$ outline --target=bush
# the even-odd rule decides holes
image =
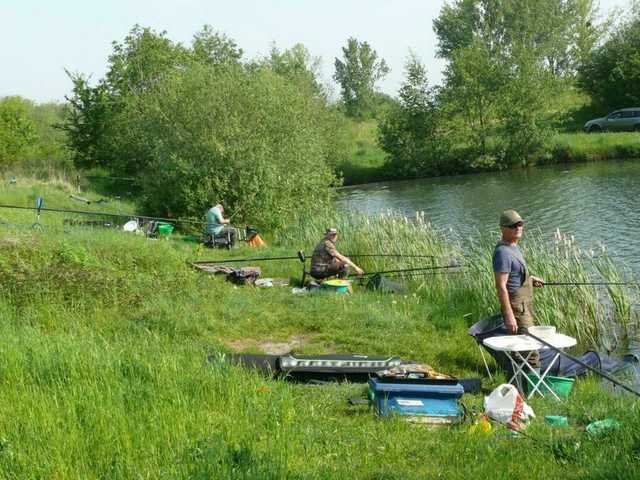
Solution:
[[[64,105],[54,103],[36,104],[29,100],[18,96],[0,98],[0,166],[4,168],[9,167],[13,170],[27,171],[32,175],[39,171],[67,169],[71,167],[70,154],[65,145],[65,137],[63,132],[58,128],[58,124],[62,121],[64,113]]]
[[[336,179],[329,165],[329,157],[336,154],[331,138],[333,118],[319,98],[310,96],[268,69],[235,67],[221,69],[200,65],[194,65],[185,70],[174,72],[143,94],[129,99],[127,106],[116,119],[118,133],[114,141],[122,150],[123,169],[138,172],[144,206],[151,211],[182,216],[200,217],[213,201],[223,201],[229,212],[239,212],[239,216],[263,228],[279,228],[296,218],[328,206],[330,199],[330,186]]]

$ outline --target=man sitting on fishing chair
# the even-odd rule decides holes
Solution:
[[[351,266],[359,276],[365,272],[347,257],[338,252],[335,245],[338,235],[338,230],[334,228],[330,228],[326,230],[324,238],[314,249],[311,261],[311,276],[319,280],[334,276],[341,278],[346,278],[348,273],[348,267]]]
[[[493,267],[497,292],[501,307],[505,326],[509,334],[523,333],[529,327],[535,325],[533,313],[533,287],[542,287],[545,283],[543,279],[529,275],[523,255],[518,245],[523,233],[524,222],[520,215],[514,210],[506,210],[500,215],[501,239],[495,247],[493,258]],[[539,368],[539,354],[535,351],[528,360],[532,367]]]
[[[212,236],[212,242],[215,238],[228,236],[229,240],[231,246],[235,245],[238,237],[238,233],[236,228],[230,225],[230,220],[223,217],[224,211],[224,206],[220,203],[215,203],[208,211],[206,215],[207,217],[207,224],[205,234],[205,236],[210,235]]]

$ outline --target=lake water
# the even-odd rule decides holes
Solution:
[[[525,219],[526,229],[536,228],[551,239],[556,230],[574,236],[579,245],[588,248],[603,242],[613,256],[633,269],[636,275],[640,274],[640,161],[634,162],[629,161],[546,167],[512,171],[417,180],[369,184],[341,189],[339,203],[343,208],[372,214],[392,210],[408,215],[422,210],[434,225],[441,228],[451,228],[460,235],[483,233],[499,235],[498,218],[500,211],[509,208],[515,208]]]

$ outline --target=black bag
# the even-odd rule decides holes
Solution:
[[[235,284],[240,285],[252,284],[260,277],[261,273],[260,267],[246,267],[244,268],[236,269],[232,272],[227,275],[227,280]]]
[[[374,290],[383,293],[402,293],[406,292],[406,287],[401,283],[392,281],[384,277],[380,274],[374,274],[369,280],[366,285],[366,289]]]
[[[251,241],[259,232],[256,227],[250,226],[246,226],[245,231],[245,240],[247,241]]]

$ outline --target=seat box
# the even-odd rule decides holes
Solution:
[[[369,383],[369,389],[368,393],[369,399],[380,416],[385,417],[395,414],[411,417],[427,423],[455,423],[461,419],[463,412],[458,400],[465,393],[462,385],[455,380],[401,379],[370,378]]]

